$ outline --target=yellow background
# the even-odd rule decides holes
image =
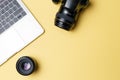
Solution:
[[[69,32],[58,28],[54,26],[54,21],[55,15],[58,10],[61,4],[57,5],[53,4],[51,0],[25,0],[23,1],[33,14],[45,30],[45,33],[33,42],[28,46],[14,56],[8,61],[3,65],[0,68],[0,80],[120,80],[120,0],[90,0],[91,4],[85,11],[81,13],[78,23],[74,30],[70,31]],[[38,70],[31,75],[29,76],[22,76],[17,73],[17,72],[15,67],[17,59],[22,56],[29,56],[35,59],[39,65],[39,66]]]

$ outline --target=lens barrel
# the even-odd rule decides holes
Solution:
[[[70,30],[73,26],[75,22],[75,15],[74,17],[75,13],[69,11],[69,9],[63,7],[62,6],[57,14],[56,13],[55,25],[61,28],[66,30]]]
[[[64,29],[69,31],[70,30],[73,28],[77,21],[79,16],[79,12],[89,4],[89,0],[62,0],[62,4],[58,12],[57,12],[54,24],[60,28]]]

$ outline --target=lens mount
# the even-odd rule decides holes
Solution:
[[[22,75],[26,76],[31,74],[31,72],[32,74],[35,69],[35,64],[33,60],[32,59],[32,58],[26,56],[22,56],[24,57],[19,58],[16,64],[16,68],[19,74],[20,73]]]

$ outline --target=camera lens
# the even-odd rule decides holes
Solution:
[[[55,21],[55,25],[61,28],[66,30],[70,30],[73,26],[75,22],[75,19],[73,14],[71,13],[70,13],[69,9],[66,8],[62,6],[61,7],[59,11],[56,15]]]
[[[55,21],[54,24],[60,28],[67,30],[71,30],[77,22],[79,15],[80,11],[86,7],[87,7],[87,6],[89,2],[89,0],[62,0],[62,4],[57,14],[56,15]],[[53,2],[58,1],[56,0]]]
[[[77,17],[78,13],[77,10],[75,8],[77,7],[73,8],[73,7],[78,5],[77,1],[76,3],[72,2],[71,1],[71,0],[70,1],[68,0],[65,2],[65,0],[63,4],[62,2],[62,5],[59,10],[57,14],[56,15],[55,21],[55,25],[63,29],[67,30],[71,30],[75,24],[78,16]],[[74,4],[73,5],[73,3],[74,3]]]
[[[26,76],[31,74],[31,72],[32,74],[35,69],[35,65],[34,61],[29,57],[25,56],[23,57],[22,57],[17,61],[16,66],[17,71],[22,75]]]

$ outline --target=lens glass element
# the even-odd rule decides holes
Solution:
[[[25,63],[23,63],[22,66],[23,70],[27,70],[26,71],[30,69],[31,68],[31,64],[27,62]]]

